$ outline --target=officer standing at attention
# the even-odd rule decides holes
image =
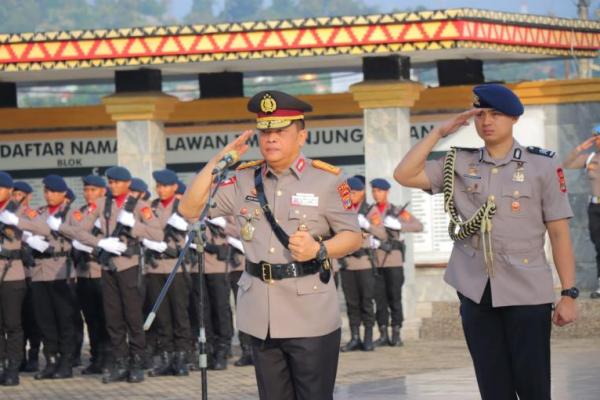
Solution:
[[[26,267],[25,271],[27,290],[22,309],[22,320],[24,333],[23,354],[24,354],[20,370],[22,372],[37,372],[39,368],[39,353],[41,342],[41,333],[35,320],[33,303],[31,289],[31,268]],[[30,209],[30,203],[32,196],[33,189],[30,185],[23,181],[15,181],[12,194],[13,200],[22,203],[22,209],[26,214]],[[29,344],[29,348],[26,352],[27,342]]]
[[[358,249],[362,242],[356,215],[352,210],[349,187],[340,169],[320,161],[307,159],[300,151],[308,135],[304,122],[304,113],[313,109],[310,105],[294,97],[278,91],[263,91],[252,97],[248,104],[248,110],[257,114],[258,142],[263,159],[242,165],[233,177],[222,184],[216,198],[216,206],[212,211],[212,217],[230,215],[235,216],[246,251],[246,269],[238,283],[237,321],[239,329],[253,337],[252,349],[260,399],[332,399],[339,353],[340,333],[340,316],[336,289],[332,277],[329,258],[339,258]],[[214,167],[228,151],[237,151],[241,156],[249,149],[247,142],[254,133],[249,129],[212,158],[189,185],[180,205],[181,214],[188,217],[197,217],[206,203]]]
[[[402,346],[400,332],[403,322],[402,289],[405,279],[403,266],[405,246],[401,236],[402,232],[422,232],[423,224],[408,211],[406,206],[398,207],[389,203],[388,194],[391,187],[390,183],[381,177],[371,180],[372,194],[375,204],[367,217],[371,224],[371,231],[379,242],[377,253],[378,273],[376,279],[375,291],[376,315],[380,336],[374,345],[379,346],[385,345],[396,346]],[[388,335],[388,327],[391,319],[391,339]]]
[[[21,257],[21,237],[22,233],[11,226],[2,225],[0,229],[0,385],[9,386],[15,386],[19,384],[19,370],[23,355],[24,335],[22,325],[22,307],[27,288],[25,280],[25,272]],[[0,210],[12,209],[18,216],[23,216],[28,208],[20,203],[19,208],[15,208],[18,203],[11,203],[11,193],[13,189],[13,179],[8,173],[1,171],[0,176]]]
[[[94,210],[88,213],[77,227],[66,224],[60,225],[60,231],[85,245],[110,253],[111,256],[102,271],[102,280],[103,302],[108,333],[111,341],[111,349],[114,360],[113,364],[103,377],[103,383],[108,383],[126,380],[131,383],[137,383],[144,380],[143,357],[145,342],[143,327],[143,296],[141,282],[139,259],[140,242],[145,238],[155,241],[162,241],[164,236],[158,219],[145,201],[130,196],[129,189],[131,182],[131,174],[125,167],[115,166],[106,171],[110,195],[99,199]],[[91,232],[98,219],[102,236],[96,237]],[[123,228],[119,237],[113,236],[117,225]]]
[[[35,379],[63,379],[72,377],[72,363],[76,345],[75,314],[77,310],[75,298],[67,282],[75,276],[70,259],[71,243],[57,231],[56,221],[63,218],[69,204],[67,197],[68,188],[63,178],[57,175],[48,175],[43,179],[44,195],[47,205],[36,211],[30,210],[24,217],[4,210],[0,216],[0,222],[9,225],[16,225],[20,230],[31,232],[26,242],[34,251],[35,265],[32,269],[32,291],[36,322],[41,330],[46,360],[46,368],[35,375]]]
[[[344,295],[346,302],[351,336],[351,340],[340,349],[344,352],[359,350],[374,351],[373,336],[373,328],[375,321],[374,299],[376,264],[375,251],[372,247],[372,237],[369,231],[369,223],[366,217],[369,211],[369,206],[365,200],[365,192],[364,183],[356,177],[352,177],[347,180],[351,193],[352,208],[358,212],[359,224],[363,232],[363,245],[359,250],[341,259],[341,264],[345,266],[340,271]],[[362,342],[359,333],[361,322],[364,326],[364,336]]]
[[[510,89],[498,84],[486,84],[474,87],[474,108],[442,123],[410,150],[395,169],[394,177],[401,185],[422,189],[431,193],[444,193],[444,201],[450,217],[449,233],[454,245],[444,279],[459,292],[461,317],[468,347],[472,357],[482,399],[550,399],[550,345],[551,321],[561,327],[576,319],[575,262],[570,237],[568,219],[572,217],[563,170],[554,158],[554,152],[534,147],[523,147],[513,137],[513,129],[524,109],[519,99]],[[479,149],[454,148],[442,158],[434,161],[426,160],[438,141],[465,126],[472,117],[485,146]],[[561,298],[552,309],[555,299],[552,272],[544,254],[544,238],[547,230],[550,239],[554,261],[563,289]]]
[[[593,136],[587,139],[576,147],[568,156],[563,163],[563,167],[567,169],[584,169],[589,179],[591,188],[591,194],[588,209],[588,217],[589,231],[591,240],[594,245],[596,253],[597,277],[598,281],[597,288],[590,296],[593,299],[600,299],[600,151],[600,125],[593,127]],[[595,151],[589,152],[585,151],[593,147]]]
[[[160,242],[144,239],[143,244],[147,251],[147,288],[150,301],[154,304],[185,243],[188,226],[188,222],[177,213],[179,200],[175,198],[177,187],[177,177],[174,171],[165,169],[153,172],[158,198],[152,201],[151,206],[154,213],[159,221],[164,234],[164,240]],[[149,374],[151,377],[167,375],[186,376],[189,372],[186,361],[186,353],[191,350],[190,345],[192,337],[188,312],[191,283],[187,265],[183,265],[178,270],[174,280],[156,316],[158,352],[161,356]]]

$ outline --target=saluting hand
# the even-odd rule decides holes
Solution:
[[[591,147],[598,141],[599,137],[598,136],[594,136],[587,139],[579,145],[576,147],[576,151],[579,153],[590,148]]]
[[[254,130],[246,130],[239,136],[233,141],[223,148],[213,159],[217,162],[223,158],[225,154],[231,151],[236,151],[240,157],[249,150],[249,146],[247,142],[252,136],[254,134]]]
[[[308,231],[298,230],[291,235],[289,239],[289,249],[294,260],[302,262],[311,260],[315,258],[319,250],[319,244]]]
[[[444,121],[442,124],[437,127],[438,132],[443,138],[459,130],[461,127],[469,125],[469,120],[482,110],[476,108],[464,112],[454,116],[448,120]]]
[[[554,324],[560,327],[564,326],[575,321],[577,317],[577,308],[575,300],[569,297],[562,297],[556,305],[554,311],[552,319],[553,319]]]

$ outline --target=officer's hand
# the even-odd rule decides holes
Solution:
[[[444,121],[442,124],[437,127],[439,133],[443,138],[459,130],[461,127],[469,125],[469,120],[481,111],[480,109],[472,109],[456,115],[448,120]]]
[[[49,226],[51,230],[56,231],[58,231],[62,223],[62,219],[58,218],[54,216],[49,216],[46,221],[47,225]]]
[[[18,225],[19,219],[16,214],[13,213],[8,211],[3,211],[0,215],[0,222],[6,225],[11,225],[15,226]]]
[[[33,235],[29,237],[28,237],[26,241],[26,242],[29,246],[35,250],[36,250],[41,253],[45,252],[48,248],[49,247],[49,243],[45,240],[43,236],[37,235]]]
[[[366,217],[362,214],[359,213],[358,215],[358,219],[359,227],[364,230],[369,230],[370,228],[370,223]]]
[[[231,236],[227,236],[226,239],[228,244],[229,244],[233,247],[238,250],[242,253],[245,253],[244,249],[243,244],[240,240]]]
[[[98,243],[98,247],[108,252],[113,254],[120,255],[127,250],[126,244],[122,242],[116,237],[105,238],[101,239]]]
[[[147,239],[143,239],[142,244],[143,242],[143,246],[149,249],[157,252],[160,253],[164,252],[167,248],[167,246],[166,242],[162,241],[158,242],[159,241],[152,241]]]
[[[246,130],[238,137],[234,141],[230,143],[221,150],[212,160],[218,161],[222,159],[225,154],[231,151],[236,151],[240,157],[249,150],[249,146],[246,142],[253,136],[254,132],[253,130]]]
[[[318,243],[311,235],[308,231],[302,231],[300,230],[295,232],[290,236],[289,241],[289,249],[294,260],[302,262],[311,260],[315,258],[318,252],[320,247]]]
[[[211,223],[213,225],[220,227],[224,229],[227,225],[227,220],[223,217],[215,217],[217,218],[207,219],[207,222]]]
[[[598,140],[598,136],[594,136],[587,139],[575,148],[578,153],[588,149],[594,145],[597,141]]]
[[[553,316],[553,320],[554,324],[560,327],[564,326],[575,321],[577,317],[577,308],[576,301],[569,297],[562,297],[556,305],[554,311]]]
[[[118,216],[117,218],[117,222],[128,227],[133,227],[135,224],[135,218],[133,214],[133,213],[125,211],[121,211]]]
[[[99,218],[98,217],[94,223],[94,225],[97,229],[101,229],[102,227],[101,222]]]
[[[391,229],[392,230],[400,231],[402,226],[401,227],[401,222],[396,218],[388,215],[384,218],[383,225],[387,228]]]
[[[187,231],[188,227],[188,224],[186,220],[178,214],[177,213],[173,213],[169,218],[167,222],[167,224],[171,225],[171,226],[180,231]]]
[[[73,248],[74,248],[77,250],[88,253],[92,253],[93,249],[92,247],[85,245],[77,240],[73,240],[72,243]]]
[[[376,249],[380,247],[381,245],[381,241],[376,238],[372,236],[370,236],[369,241],[369,245],[371,249]]]

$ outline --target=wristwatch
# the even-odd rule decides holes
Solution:
[[[566,289],[561,291],[561,296],[568,296],[574,299],[576,299],[579,295],[579,289],[575,287],[571,287],[573,288]]]
[[[318,261],[322,262],[328,259],[328,254],[327,249],[323,242],[319,242],[319,249],[317,253],[316,258]]]

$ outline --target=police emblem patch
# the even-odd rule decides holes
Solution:
[[[260,108],[262,112],[267,113],[271,113],[275,112],[277,108],[277,104],[276,102],[271,95],[267,93],[263,97],[260,102]]]
[[[346,183],[348,182],[344,182],[338,186],[337,190],[341,198],[344,209],[348,210],[352,208],[352,204],[350,195],[351,191],[349,185]]]

